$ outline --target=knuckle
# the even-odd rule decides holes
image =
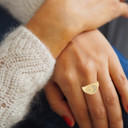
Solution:
[[[64,74],[65,80],[67,84],[72,85],[73,79],[73,74],[70,72],[65,72]]]
[[[118,1],[116,0],[112,1],[111,2],[111,10],[115,16],[115,13],[118,13],[120,10],[120,5]]]
[[[112,121],[110,121],[110,124],[114,127],[118,128],[122,128],[123,125],[122,116],[119,117]]]
[[[127,81],[126,77],[125,76],[125,75],[118,73],[117,77],[115,79],[117,84],[120,85],[124,85]]]
[[[79,119],[80,120],[84,121],[88,119],[88,110],[85,108],[81,107],[80,110],[76,111],[76,114]]]
[[[117,100],[118,100],[117,95],[116,95],[111,91],[107,93],[105,101],[106,101],[106,104],[112,106],[116,104]]]
[[[88,60],[86,63],[82,63],[81,66],[84,73],[85,74],[87,75],[90,74],[95,70],[96,70],[95,65],[93,61]]]
[[[106,57],[106,55],[104,55],[103,53],[101,54],[97,57],[97,62],[100,64],[102,64],[104,61]]]
[[[105,109],[104,107],[98,107],[94,109],[94,113],[95,117],[99,119],[103,119],[104,118],[106,114]]]
[[[76,110],[74,112],[76,113],[74,113],[78,119],[79,120],[85,121],[86,120],[90,117],[88,117],[88,112],[89,112],[87,107],[82,104],[80,105],[76,105]]]
[[[119,128],[123,128],[123,124],[121,120],[120,122],[117,123],[117,122],[114,123],[114,127]]]
[[[75,84],[76,86],[76,81],[73,73],[71,72],[65,72],[64,74],[63,81],[63,85],[64,85],[63,89],[67,94],[67,92],[72,90],[74,86]],[[61,81],[61,83],[62,83],[62,82]]]

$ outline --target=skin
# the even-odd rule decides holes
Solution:
[[[85,31],[93,30],[113,19],[119,16],[123,16],[128,17],[128,8],[127,4],[118,0],[60,0],[62,1],[54,0],[46,0],[46,1],[35,14],[31,20],[25,26],[32,31],[45,45],[51,52],[56,59],[60,54],[63,55],[56,60],[58,60],[54,76],[54,80],[59,86],[53,86],[53,84],[50,84],[53,90],[46,88],[46,94],[48,99],[51,106],[58,114],[62,116],[65,114],[73,121],[72,126],[76,120],[81,128],[91,128],[94,124],[96,128],[103,126],[108,127],[108,125],[113,128],[115,124],[115,121],[119,121],[118,126],[122,127],[122,123],[121,112],[119,103],[116,92],[113,85],[112,80],[113,80],[122,97],[123,96],[122,101],[126,110],[127,97],[126,96],[126,78],[123,72],[116,56],[111,59],[111,61],[108,59],[110,56],[109,52],[111,51],[111,55],[114,54],[113,50],[107,45],[103,46],[101,42],[100,34],[94,38],[93,38],[88,35],[88,38],[83,38],[79,39],[78,37],[74,39],[77,35]],[[99,90],[95,96],[85,96],[81,90],[82,84],[86,85],[93,82],[95,82],[98,80],[100,83],[100,87],[102,91]],[[78,43],[77,47],[71,48],[72,45],[69,45],[71,52],[68,47],[66,52],[60,53],[70,44],[76,44]],[[115,72],[122,77],[113,77]],[[65,95],[67,99],[68,103],[63,100],[63,95]],[[82,46],[83,42],[87,42],[86,43],[87,48]],[[120,71],[114,68],[117,67],[122,70],[119,72],[116,71]],[[59,100],[60,102],[60,109],[55,109],[59,106]],[[111,118],[111,114],[116,116],[115,118]],[[101,56],[103,52],[105,60]],[[87,114],[93,110],[95,114],[91,113]],[[95,46],[93,42],[98,42]],[[107,51],[107,47],[112,50]],[[107,116],[109,119],[109,123],[107,121]],[[53,97],[57,99],[53,101]],[[105,101],[108,101],[108,106],[107,104]],[[116,110],[114,107],[116,103]],[[99,39],[95,38],[99,36]],[[80,64],[76,63],[80,61]],[[109,92],[105,91],[109,89]],[[104,98],[101,98],[103,94]],[[115,62],[112,61],[114,58]],[[96,39],[92,41],[91,39]],[[63,107],[63,112],[61,109]],[[120,86],[123,84],[124,86]],[[105,94],[102,92],[106,92]],[[93,108],[91,107],[96,106]]]
[[[118,97],[116,90],[119,92],[124,109],[128,113],[127,107],[128,105],[128,82],[126,77],[121,66],[117,56],[107,40],[105,38],[97,29],[92,31],[83,33],[76,37],[72,41],[68,46],[61,54],[58,58],[56,63],[55,70],[53,77],[53,82],[49,82],[45,89],[46,96],[51,107],[58,115],[63,116],[67,116],[72,122],[72,127],[74,124],[75,119],[81,128],[123,128],[122,114],[120,105]],[[82,90],[81,87],[97,81],[99,81],[100,87],[96,94],[92,95],[85,94]],[[67,101],[65,101],[64,96],[66,97]]]
[[[54,57],[57,58],[58,56],[71,40],[79,34],[84,31],[95,29],[113,19],[117,17],[122,15],[123,16],[128,17],[128,5],[125,3],[118,0],[60,0],[46,0],[46,1],[35,14],[31,20],[26,24],[26,27],[32,31],[48,48],[51,52]]]

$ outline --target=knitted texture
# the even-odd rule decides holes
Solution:
[[[53,72],[55,61],[45,46],[40,42],[38,38],[34,36],[31,32],[24,27],[21,26],[15,30],[11,33],[8,36],[2,43],[0,47],[0,128],[9,128],[14,124],[22,119],[28,111],[30,102],[38,90],[42,89],[51,76]]]
[[[0,0],[0,5],[1,5],[7,9],[14,17],[20,21],[25,24],[26,23],[31,19],[33,15],[45,0]]]

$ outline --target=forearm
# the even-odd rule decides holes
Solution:
[[[29,29],[46,45],[54,57],[57,58],[58,56],[68,44],[74,37],[77,32],[70,30],[70,26],[68,26],[64,23],[66,22],[62,22],[63,20],[59,14],[58,15],[59,9],[58,7],[58,11],[57,13],[55,9],[54,11],[54,6],[53,9],[48,9],[53,5],[49,5],[51,4],[47,2],[48,3],[44,3],[38,10],[33,17],[26,25],[27,28]]]

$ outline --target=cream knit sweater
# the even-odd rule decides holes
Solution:
[[[0,128],[9,128],[17,122],[23,119],[23,118],[27,112],[28,111],[30,102],[37,91],[43,88],[43,87],[47,82],[52,74],[54,68],[55,60],[47,49],[39,39],[23,26],[20,26],[12,32],[2,41],[2,45],[0,47]],[[0,0],[0,4],[9,10],[13,16],[24,23],[28,22],[35,12],[43,2],[45,0]]]

